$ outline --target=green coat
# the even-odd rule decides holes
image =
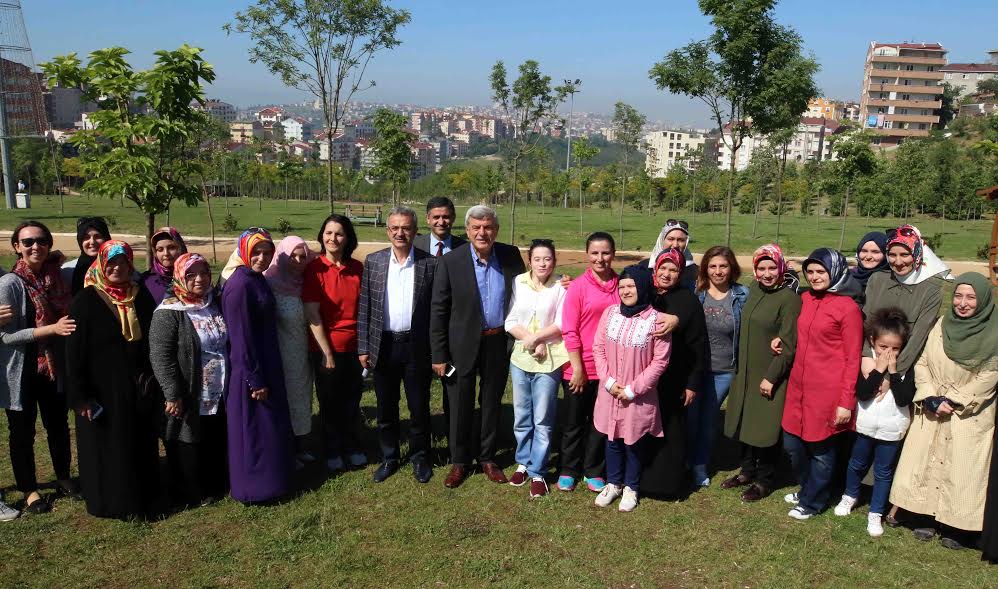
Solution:
[[[797,337],[797,319],[801,309],[801,299],[792,289],[784,288],[774,292],[766,292],[754,281],[750,287],[750,293],[742,311],[737,374],[728,394],[725,424],[725,435],[748,445],[762,448],[772,446],[779,442],[787,381],[794,359]],[[772,399],[761,396],[759,385],[764,378],[774,384]],[[782,339],[782,355],[774,356],[770,349],[770,342],[777,337]]]
[[[907,342],[897,358],[898,373],[905,374],[915,364],[922,352],[930,332],[937,321],[942,300],[942,291],[946,281],[937,275],[915,285],[907,285],[898,281],[890,271],[881,271],[870,276],[866,291],[866,299],[863,309],[864,315],[868,318],[879,309],[893,306],[901,309],[906,315],[911,331]],[[870,355],[868,344],[864,343],[864,355]]]

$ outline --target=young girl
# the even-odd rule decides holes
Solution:
[[[656,389],[658,380],[668,366],[671,347],[671,338],[654,337],[657,313],[651,305],[654,294],[651,271],[645,265],[634,265],[625,269],[619,278],[618,287],[621,303],[607,308],[602,315],[594,340],[593,351],[597,374],[600,380],[594,415],[594,427],[606,436],[607,483],[595,500],[597,506],[606,507],[623,494],[619,509],[624,512],[632,511],[637,505],[642,470],[639,443],[646,435],[663,437],[663,428]]]
[[[915,394],[914,367],[904,374],[898,373],[897,364],[898,355],[905,345],[910,334],[910,328],[904,312],[894,306],[878,310],[868,318],[864,329],[873,355],[861,359],[861,375],[857,384],[856,396],[858,401],[856,426],[857,434],[849,462],[845,492],[833,512],[838,516],[848,516],[857,501],[862,480],[870,466],[872,456],[874,472],[874,483],[869,512],[867,530],[871,537],[880,537],[883,533],[881,519],[885,509],[894,475],[896,457],[911,420],[910,405]]]

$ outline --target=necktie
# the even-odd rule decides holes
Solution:
[[[444,245],[442,242],[438,242],[437,245],[437,250],[435,256],[438,257],[442,256],[444,252],[443,251]]]

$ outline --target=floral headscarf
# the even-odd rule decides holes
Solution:
[[[914,263],[913,272],[918,270],[923,264],[923,255],[924,241],[918,229],[912,225],[907,224],[891,230],[887,233],[888,239],[886,246],[885,253],[893,246],[898,245],[905,247],[912,255],[914,259]]]
[[[191,267],[198,263],[209,264],[204,257],[196,253],[185,253],[177,258],[174,265],[171,289],[161,304],[161,308],[184,310],[193,309],[201,309],[210,304],[212,296],[210,291],[203,296],[199,297],[190,292],[186,284],[186,274]]]
[[[84,281],[84,287],[94,287],[103,299],[117,312],[122,334],[126,341],[132,342],[141,340],[143,336],[134,305],[134,300],[138,290],[138,286],[131,278],[134,271],[133,260],[133,253],[130,245],[122,241],[111,240],[103,243],[94,262],[91,266]],[[108,281],[106,270],[108,262],[119,256],[125,256],[128,262],[130,280],[126,286],[116,286]]]
[[[786,278],[787,268],[787,264],[781,249],[777,244],[767,244],[758,248],[753,254],[752,263],[754,276],[759,282],[759,275],[757,269],[758,263],[765,259],[771,260],[776,264],[778,277],[774,290],[783,286]]]
[[[227,281],[238,267],[243,266],[250,267],[250,262],[251,252],[256,245],[262,242],[268,242],[274,244],[270,234],[267,230],[262,228],[252,227],[243,232],[239,238],[235,249],[226,264],[221,273],[222,278]]]
[[[667,248],[656,256],[654,264],[653,283],[656,288],[665,288],[658,283],[658,270],[660,266],[666,262],[670,262],[675,265],[677,269],[681,271],[684,267],[684,256],[682,252],[674,248]],[[678,280],[672,288],[679,286]]]

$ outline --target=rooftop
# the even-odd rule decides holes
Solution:
[[[998,64],[980,63],[950,63],[940,68],[940,71],[947,72],[975,72],[998,73]]]
[[[900,49],[915,49],[933,51],[947,51],[938,43],[874,43],[874,48],[881,47],[892,47]]]

